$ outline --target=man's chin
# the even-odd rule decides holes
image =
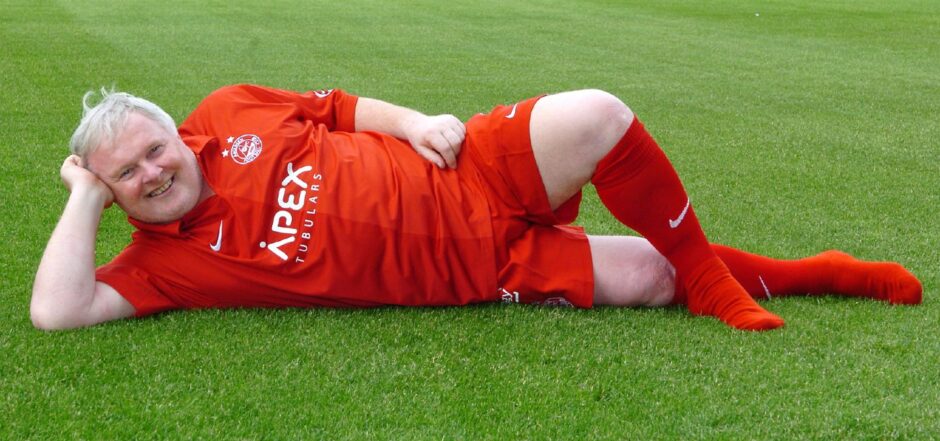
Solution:
[[[116,203],[129,217],[141,222],[153,224],[167,224],[178,220],[182,218],[188,210],[179,210],[179,213],[174,212],[170,213],[164,212],[156,213],[137,210],[129,210],[123,205]]]

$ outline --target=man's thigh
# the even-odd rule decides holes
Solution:
[[[575,192],[559,205],[551,204],[534,155],[529,132],[533,109],[543,97],[536,97],[513,104],[495,107],[489,114],[480,114],[468,121],[464,161],[480,172],[482,190],[488,201],[491,211],[500,297],[505,302],[570,305],[590,308],[593,300],[593,275],[590,247],[582,228],[560,226],[571,222],[577,217],[581,193]]]
[[[596,305],[629,306],[662,306],[669,303],[675,291],[673,267],[644,238],[629,236],[586,236],[580,228],[535,226],[510,245],[510,257],[499,273],[500,294],[504,302],[585,307]]]
[[[571,194],[560,204],[552,204],[534,154],[530,133],[532,111],[544,97],[539,96],[508,105],[496,106],[489,114],[477,114],[467,122],[466,145],[463,152],[474,165],[482,178],[483,189],[490,203],[495,218],[522,219],[539,224],[550,225],[571,223],[577,216],[581,193],[577,191]]]
[[[499,293],[503,302],[590,308],[594,300],[594,277],[590,245],[582,229],[577,227],[533,225],[520,236],[508,244],[508,259],[501,267],[498,274]]]
[[[550,95],[539,100],[532,112],[530,126],[532,150],[552,208],[557,208],[581,190],[591,179],[598,163],[624,135],[632,122],[634,115],[626,105],[611,94],[598,90],[581,90]]]

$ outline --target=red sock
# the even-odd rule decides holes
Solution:
[[[714,316],[735,328],[753,330],[773,329],[783,325],[783,320],[761,308],[736,281],[709,245],[679,178],[666,156],[639,121],[635,119],[621,140],[598,164],[592,181],[602,202],[619,221],[643,235],[676,268],[677,278],[688,292],[688,308],[693,314]]]
[[[834,294],[849,296],[864,297],[887,301],[893,304],[920,304],[922,299],[922,286],[916,277],[899,264],[891,262],[867,262],[859,260],[848,254],[834,250],[798,260],[780,260],[749,253],[726,246],[714,244],[713,249],[730,270],[735,279],[755,298],[769,298],[773,296]]]

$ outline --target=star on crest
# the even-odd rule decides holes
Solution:
[[[230,145],[234,140],[235,138],[231,136],[227,138],[227,141]]]
[[[225,150],[222,150],[221,154],[223,158],[226,158],[228,156],[229,152],[226,148]]]

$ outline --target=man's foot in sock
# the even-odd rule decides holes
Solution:
[[[775,329],[784,325],[784,321],[779,317],[767,311],[758,305],[731,275],[726,266],[717,257],[701,264],[689,274],[680,277],[687,293],[687,304],[690,312],[696,315],[706,315],[716,317],[727,324],[738,329],[759,331]]]
[[[887,301],[892,304],[906,304],[913,305],[922,303],[922,286],[918,279],[900,264],[892,262],[868,262],[860,260],[846,253],[834,249],[809,258],[826,262],[830,265],[832,276],[832,288],[834,293],[853,296],[866,297]]]

